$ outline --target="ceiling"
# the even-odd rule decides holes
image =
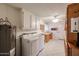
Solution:
[[[22,8],[24,8],[29,11],[41,17],[53,16],[58,15],[65,15],[66,13],[66,9],[68,4],[66,3],[9,3],[9,5],[11,5],[15,7]]]

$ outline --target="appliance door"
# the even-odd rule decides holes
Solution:
[[[31,50],[32,46],[30,41],[26,38],[23,38],[22,41],[22,56],[30,56],[31,54]],[[30,38],[29,37],[29,39],[30,39]]]
[[[32,56],[36,56],[39,52],[39,37],[35,37],[34,39],[36,39],[32,41],[32,51],[31,49],[32,53]]]
[[[41,35],[39,39],[39,49],[41,50],[45,47],[44,42],[44,35]]]

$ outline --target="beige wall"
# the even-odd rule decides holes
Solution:
[[[0,4],[0,18],[3,18],[8,17],[8,19],[12,24],[17,26],[17,28],[21,28],[22,27],[21,20],[21,14],[20,9],[18,9],[14,7],[10,6],[6,4]]]

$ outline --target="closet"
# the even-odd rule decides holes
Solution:
[[[2,18],[0,18],[0,56],[8,56],[13,55],[11,56],[16,55],[15,53],[16,51],[16,47],[15,49],[16,45],[15,43],[16,41],[16,27],[14,26],[9,22],[7,17],[6,16],[5,20]]]

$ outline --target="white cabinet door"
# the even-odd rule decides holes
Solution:
[[[25,56],[31,56],[32,54],[32,53],[31,50],[32,52],[31,48],[32,46],[30,41],[26,39],[22,39],[22,55]]]
[[[39,19],[39,17],[35,15],[30,12],[29,12],[24,9],[22,9],[22,15],[23,25],[23,29],[26,30],[36,30],[37,28],[37,19]]]
[[[30,16],[28,15],[26,16],[24,16],[24,29],[29,30],[30,28]]]
[[[31,29],[35,30],[36,20],[34,15],[32,15],[31,22]]]
[[[24,16],[24,29],[29,30],[35,30],[36,28],[36,24],[37,26],[36,20],[34,15],[28,15],[26,16],[28,17]]]
[[[30,30],[31,28],[31,24],[30,26],[31,22],[30,23],[31,19],[31,13],[24,10],[23,12],[22,10],[22,15],[23,25],[23,29],[26,30]]]

